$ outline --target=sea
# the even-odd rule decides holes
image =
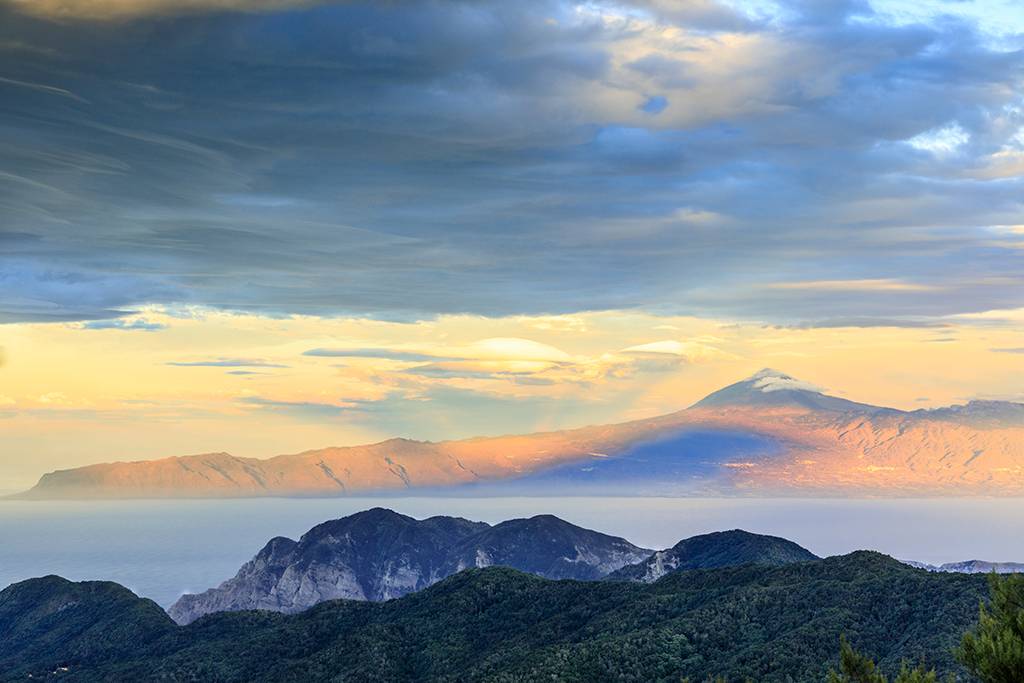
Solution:
[[[212,500],[80,501],[0,501],[0,586],[52,573],[74,580],[112,580],[167,608],[182,594],[212,588],[231,576],[273,536],[297,538],[315,524],[373,507],[385,507],[418,518],[447,514],[490,523],[547,513],[588,528],[623,537],[640,546],[659,550],[695,534],[738,528],[785,537],[824,557],[869,548],[897,557],[936,564],[973,559],[1024,562],[1024,499],[801,499],[606,497],[405,497],[283,498]]]

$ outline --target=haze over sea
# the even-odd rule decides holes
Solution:
[[[645,547],[663,548],[694,534],[736,528],[786,537],[825,557],[868,547],[900,558],[936,563],[961,560],[1024,561],[1024,499],[749,499],[530,497],[485,498],[449,497],[357,497],[337,499],[292,499],[0,502],[0,585],[51,573],[75,580],[100,579],[116,581],[166,607],[182,593],[213,587],[232,575],[272,537],[282,535],[296,539],[314,524],[379,505],[416,517],[446,514],[494,523],[511,518],[550,513],[585,527],[620,536]]]

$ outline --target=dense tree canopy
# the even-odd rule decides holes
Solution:
[[[897,677],[904,661],[945,673],[965,674],[952,655],[962,633],[975,622],[978,604],[986,595],[985,577],[925,572],[870,551],[778,567],[754,565],[673,573],[650,585],[615,582],[548,581],[503,568],[464,571],[418,593],[384,603],[328,602],[291,617],[262,611],[212,614],[184,627],[175,626],[157,606],[111,584],[76,584],[54,578],[23,583],[0,592],[0,679],[24,681],[27,674],[45,675],[63,666],[62,681],[174,680],[247,681],[431,680],[518,681],[535,680],[704,681],[710,676],[724,676],[727,682],[784,683],[825,680],[837,663],[836,648],[841,634],[878,663],[877,671]],[[903,678],[899,683],[930,683],[930,678]]]
[[[1024,680],[1024,575],[1017,574],[1005,577],[993,573],[990,577],[990,598],[989,605],[982,604],[977,627],[965,634],[957,654],[959,658],[971,673],[984,683],[1018,683]]]

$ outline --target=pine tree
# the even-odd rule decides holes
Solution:
[[[1018,574],[1002,577],[993,572],[989,577],[990,589],[990,605],[981,604],[978,624],[974,630],[965,634],[960,647],[957,651],[957,657],[972,674],[984,683],[1019,683],[1024,680],[1024,575]]]
[[[829,683],[889,683],[889,679],[880,671],[872,659],[854,650],[845,637],[840,636],[840,672],[831,671],[829,677]],[[892,683],[938,683],[938,678],[936,672],[927,670],[922,666],[911,668],[907,662],[903,662],[899,671]]]

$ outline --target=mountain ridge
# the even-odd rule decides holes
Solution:
[[[379,601],[392,599],[421,590],[463,569],[502,565],[547,578],[595,579],[650,555],[654,551],[633,545],[624,539],[579,527],[549,514],[510,520],[495,525],[438,515],[420,521],[385,508],[374,508],[314,526],[297,541],[281,537],[273,538],[233,577],[202,593],[182,595],[167,611],[177,623],[187,623],[212,612],[258,609],[294,613],[331,599]]]
[[[332,447],[263,459],[239,457],[223,452],[151,460],[95,464],[45,474],[34,488],[13,497],[25,499],[295,496],[343,496],[382,491],[479,489],[519,481],[530,486],[530,477],[561,468],[555,490],[620,490],[626,495],[798,495],[843,492],[853,495],[944,495],[1019,495],[1024,493],[1024,404],[986,401],[940,409],[906,411],[867,405],[828,395],[812,385],[781,372],[768,369],[712,393],[691,407],[661,416],[608,425],[593,425],[570,430],[435,442],[396,438],[362,446]],[[644,471],[645,463],[661,463],[656,470]],[[649,446],[662,445],[656,454]]]

